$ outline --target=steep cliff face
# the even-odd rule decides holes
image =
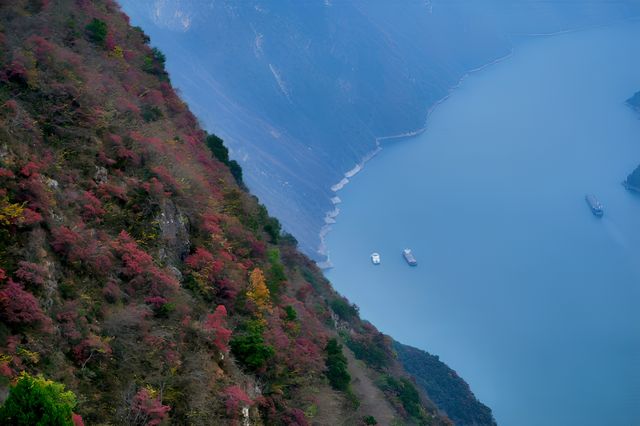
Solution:
[[[255,199],[245,191],[224,163],[215,158],[205,142],[213,140],[200,129],[194,116],[176,94],[164,69],[164,55],[148,46],[149,39],[142,31],[131,27],[116,3],[109,1],[64,0],[52,1],[29,0],[0,3],[0,396],[23,370],[61,382],[78,395],[77,411],[87,424],[351,424],[452,424],[424,394],[418,390],[397,361],[389,338],[359,318],[357,309],[335,293],[312,262],[297,251],[294,238],[279,232],[278,224]]]
[[[449,91],[465,73],[508,54],[512,46],[511,37],[531,33],[548,33],[587,25],[598,24],[640,13],[640,5],[633,1],[545,2],[524,0],[440,1],[408,0],[400,2],[381,0],[323,1],[268,0],[234,1],[152,1],[121,1],[136,25],[141,25],[168,56],[168,68],[175,83],[205,127],[221,135],[230,145],[234,158],[243,164],[248,185],[298,239],[304,252],[318,258],[319,231],[325,224],[325,212],[335,209],[330,200],[336,195],[331,188],[378,147],[375,139],[422,129],[429,109]]]

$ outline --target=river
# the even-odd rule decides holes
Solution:
[[[340,192],[340,214],[326,240],[333,268],[326,273],[336,288],[361,307],[361,315],[398,340],[436,354],[468,381],[477,397],[492,408],[500,425],[640,425],[640,197],[626,191],[620,183],[640,162],[640,120],[623,102],[640,88],[640,22],[553,36],[522,39],[509,58],[470,75],[429,116],[426,132],[414,138],[384,143],[382,152]],[[594,193],[606,207],[603,219],[592,216],[584,199],[586,193]],[[411,247],[420,265],[411,269],[401,257],[401,249]],[[373,266],[368,256],[375,250],[382,255],[382,265]]]

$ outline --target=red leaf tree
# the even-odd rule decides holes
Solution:
[[[216,348],[222,352],[227,352],[229,349],[229,342],[232,332],[230,329],[226,328],[226,321],[227,313],[226,309],[223,305],[219,305],[216,309],[213,314],[208,314],[203,324],[203,328],[208,335],[210,340]]]
[[[0,318],[7,323],[15,325],[32,325],[45,323],[48,319],[42,311],[36,298],[30,293],[26,291],[18,284],[9,279],[5,286],[0,291]]]
[[[155,426],[160,424],[166,418],[168,413],[171,409],[171,407],[167,405],[163,405],[159,398],[146,388],[141,388],[134,397],[132,402],[131,411],[134,418],[134,424],[144,424],[147,426]]]
[[[248,406],[252,404],[252,401],[246,393],[238,386],[234,385],[229,387],[224,390],[224,394],[225,402],[227,413],[230,416],[236,417],[238,415],[239,409],[242,405]]]

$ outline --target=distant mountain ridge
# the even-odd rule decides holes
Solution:
[[[636,111],[640,112],[640,91],[638,91],[631,97],[626,101],[628,105],[632,107]]]
[[[496,424],[490,409],[475,398],[468,385],[457,373],[439,360],[438,356],[432,355],[425,351],[394,341],[394,347],[403,366],[415,379],[417,384],[429,394],[432,399],[454,422],[458,426],[495,426]]]
[[[625,187],[630,190],[636,192],[640,193],[640,165],[629,174],[624,182]],[[626,101],[629,106],[636,112],[640,114],[640,90],[631,97]]]
[[[125,11],[152,36],[155,44],[168,54],[167,67],[175,83],[205,127],[223,137],[232,150],[232,157],[242,163],[248,185],[299,241],[302,250],[317,259],[323,259],[318,233],[333,217],[325,212],[337,212],[331,200],[337,194],[330,189],[377,148],[375,139],[422,129],[428,109],[444,97],[465,73],[508,54],[512,46],[511,37],[531,33],[548,33],[612,21],[640,13],[638,2],[555,2],[487,0],[462,2],[410,0],[391,2],[381,0],[323,1],[269,1],[122,0]]]

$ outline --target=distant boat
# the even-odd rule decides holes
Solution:
[[[406,249],[403,250],[403,255],[405,259],[410,266],[417,266],[417,262],[415,258],[412,253],[411,249],[406,248]]]
[[[381,262],[381,258],[379,253],[375,252],[371,254],[371,260],[374,265],[379,265]]]
[[[600,202],[594,195],[588,194],[587,194],[585,198],[585,199],[593,214],[597,217],[602,217],[603,215],[603,206]]]

